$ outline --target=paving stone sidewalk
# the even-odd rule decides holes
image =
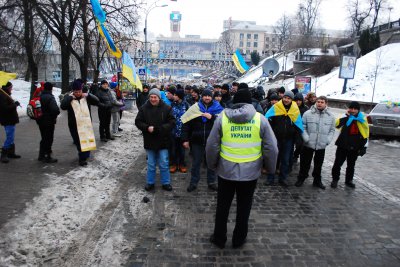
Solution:
[[[170,193],[163,191],[159,185],[154,193],[149,193],[150,202],[143,205],[151,205],[152,217],[148,225],[133,226],[133,222],[127,222],[125,228],[125,237],[134,236],[140,240],[123,253],[130,255],[126,266],[400,266],[400,204],[370,190],[366,186],[358,184],[355,190],[345,187],[341,182],[336,190],[327,187],[325,191],[312,187],[312,179],[307,179],[302,188],[292,186],[285,188],[278,186],[267,187],[263,184],[265,177],[259,180],[255,194],[254,202],[249,224],[249,232],[247,242],[242,249],[232,249],[230,239],[233,231],[236,207],[234,202],[231,211],[228,227],[228,241],[225,249],[219,249],[207,241],[213,229],[216,203],[216,193],[207,189],[205,179],[205,169],[203,169],[199,189],[191,193],[186,192],[190,174],[172,174],[174,191]],[[133,173],[135,190],[142,190],[145,180],[145,170],[141,169]],[[288,181],[294,184],[298,166],[295,167]],[[323,168],[323,177],[330,177],[330,168]],[[145,166],[145,155],[139,158],[138,166]]]

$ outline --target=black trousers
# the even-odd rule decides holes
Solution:
[[[313,157],[314,159],[314,168],[312,173],[312,177],[313,175],[315,181],[321,181],[321,171],[324,159],[325,153],[325,149],[315,150],[311,148],[304,146],[300,155],[300,169],[299,173],[298,178],[303,179],[307,179]]]
[[[341,167],[346,160],[347,160],[347,164],[345,180],[347,182],[352,182],[353,180],[355,169],[355,164],[358,157],[358,151],[356,150],[349,150],[338,147],[337,147],[334,164],[332,168],[332,179],[335,180],[339,180],[340,178],[340,173]]]
[[[110,132],[111,114],[110,110],[104,109],[99,108],[98,111],[99,122],[99,126],[100,138],[110,138],[111,136]]]
[[[52,146],[54,138],[55,125],[54,123],[38,122],[38,124],[41,136],[39,155],[40,156],[44,156],[50,154],[52,151]]]
[[[236,192],[237,208],[235,228],[233,232],[232,243],[237,244],[241,243],[246,239],[248,231],[248,222],[252,205],[254,192],[257,184],[257,180],[247,181],[232,181],[218,177],[218,187],[217,204],[215,224],[214,233],[214,237],[218,243],[224,244],[227,239],[227,224],[230,208],[233,198]]]

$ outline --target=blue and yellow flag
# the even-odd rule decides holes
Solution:
[[[9,80],[16,79],[17,75],[16,73],[9,73],[2,71],[0,71],[0,86],[6,85]]]
[[[350,115],[346,123],[346,126],[349,127],[353,121],[356,121],[356,123],[360,133],[363,137],[364,138],[369,138],[369,125],[367,120],[365,116],[362,112],[359,112],[357,116],[357,117]],[[340,119],[337,119],[336,122],[336,126],[338,126],[340,121]]]
[[[101,35],[106,41],[106,43],[112,55],[118,58],[120,58],[122,57],[122,53],[121,52],[115,45],[112,38],[111,37],[108,32],[104,25],[100,23],[98,23],[98,26],[99,32]]]
[[[237,49],[234,54],[233,53],[232,59],[236,67],[239,71],[240,73],[244,73],[249,70],[249,67],[245,62],[243,58],[238,49]]]
[[[105,22],[106,18],[106,14],[105,13],[101,7],[101,6],[98,0],[90,0],[92,6],[93,12],[96,18],[101,24]]]
[[[125,78],[128,79],[131,84],[135,86],[140,90],[142,90],[142,85],[140,80],[137,74],[135,65],[134,64],[130,56],[127,52],[124,51],[123,53],[122,62],[122,73]]]
[[[303,133],[303,125],[301,116],[300,111],[296,103],[293,100],[290,108],[287,112],[283,104],[282,100],[281,100],[275,104],[269,109],[265,115],[267,119],[274,116],[281,116],[279,115],[289,116],[289,117],[296,127],[297,126]]]

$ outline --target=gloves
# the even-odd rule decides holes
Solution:
[[[360,155],[358,156],[362,156],[361,157],[366,154],[366,149],[368,148],[364,147],[360,149],[358,154]]]
[[[14,104],[17,106],[21,106],[19,101],[15,101]]]

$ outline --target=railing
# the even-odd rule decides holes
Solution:
[[[398,19],[398,20],[390,22],[376,26],[370,29],[370,33],[373,33],[391,29],[400,28],[400,19]],[[357,36],[359,36],[361,35],[361,31],[359,32],[357,32]]]

